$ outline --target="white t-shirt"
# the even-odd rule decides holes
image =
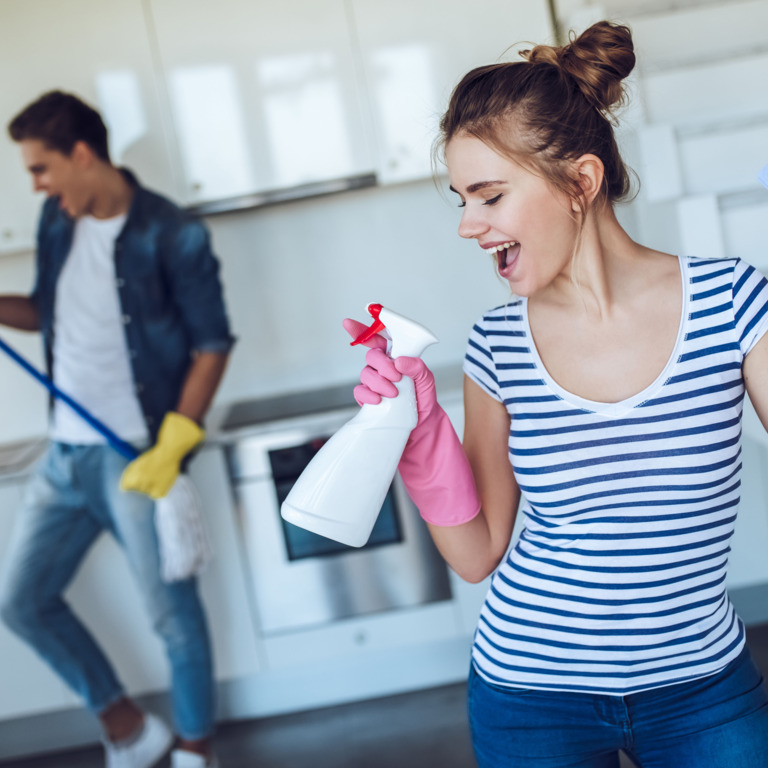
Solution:
[[[148,432],[139,401],[135,393],[116,282],[113,245],[125,222],[126,214],[113,218],[101,220],[85,215],[76,222],[72,245],[57,285],[54,324],[54,380],[58,387],[89,411],[125,441],[142,441],[148,439]],[[65,403],[55,400],[51,437],[56,440],[72,444],[94,444],[106,442],[105,438]]]

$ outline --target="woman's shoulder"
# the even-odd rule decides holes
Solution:
[[[739,257],[707,257],[689,255],[680,258],[690,273],[691,280],[695,282],[716,277],[730,278],[735,285],[748,278],[764,279],[762,271],[749,262]]]

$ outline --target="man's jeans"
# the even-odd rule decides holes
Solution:
[[[194,579],[167,584],[160,577],[158,544],[154,527],[154,502],[144,495],[119,491],[119,479],[128,461],[107,446],[75,446],[53,442],[34,474],[18,517],[9,552],[0,571],[0,611],[6,624],[34,648],[97,715],[125,693],[105,655],[62,597],[90,546],[103,531],[111,532],[124,550],[155,629],[165,645],[172,672],[172,700],[176,728],[180,737],[191,740],[207,737],[213,728],[213,689],[211,652],[206,621]]]

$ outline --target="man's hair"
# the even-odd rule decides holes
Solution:
[[[46,93],[23,109],[8,125],[8,131],[12,139],[17,142],[29,139],[42,140],[49,148],[70,156],[77,141],[85,142],[102,161],[110,162],[106,127],[99,113],[73,94],[55,90]]]

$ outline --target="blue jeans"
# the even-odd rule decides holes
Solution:
[[[212,732],[214,715],[212,659],[206,619],[194,579],[169,584],[162,581],[159,568],[159,551],[154,525],[154,502],[144,495],[119,491],[119,479],[128,461],[107,446],[74,446],[53,442],[32,477],[0,575],[0,613],[7,626],[27,642],[84,701],[89,709],[97,715],[124,695],[124,690],[105,655],[62,597],[90,546],[103,531],[111,533],[122,547],[141,592],[154,628],[164,643],[171,668],[173,714],[178,735],[186,739],[203,739]]]
[[[692,681],[623,696],[603,695],[501,688],[485,681],[472,669],[469,682],[469,714],[475,752],[479,768],[619,768],[618,750],[622,749],[640,768],[768,768],[768,700],[761,676],[746,648],[740,656],[716,674]]]

